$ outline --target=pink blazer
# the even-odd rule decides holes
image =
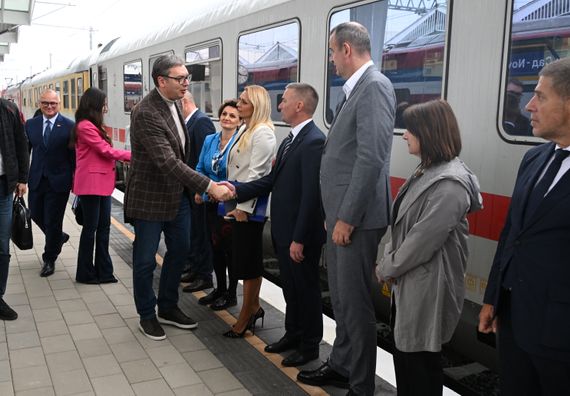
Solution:
[[[107,142],[102,138],[96,126],[88,120],[83,120],[78,123],[76,131],[76,165],[73,188],[73,193],[77,195],[87,195],[110,196],[114,190],[115,182],[115,160],[130,161],[131,157],[131,151],[115,149]]]

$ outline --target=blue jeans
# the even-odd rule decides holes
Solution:
[[[111,196],[82,195],[80,198],[83,215],[83,225],[80,239],[77,266],[76,275],[76,280],[80,282],[86,282],[98,280],[104,282],[114,279],[113,272],[113,267],[109,252],[110,217],[111,211]],[[95,258],[93,261],[93,255],[95,245]]]
[[[13,194],[4,195],[0,194],[0,298],[2,298],[5,293],[9,269],[10,255],[9,249],[11,232],[12,210]]]
[[[135,305],[141,319],[152,319],[155,315],[155,306],[158,305],[159,311],[166,311],[176,306],[178,302],[178,289],[183,267],[190,247],[189,241],[190,225],[190,208],[188,198],[184,193],[175,219],[165,222],[134,219],[135,238],[133,252],[133,276]],[[155,256],[157,252],[162,231],[163,232],[166,246],[166,252],[161,270],[159,286],[158,299],[156,298],[153,288],[153,273],[156,266]]]

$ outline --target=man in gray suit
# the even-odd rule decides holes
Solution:
[[[393,87],[389,80],[377,70],[371,59],[369,34],[364,26],[354,22],[347,22],[339,25],[332,30],[329,42],[331,60],[335,65],[337,74],[347,80],[343,87],[345,95],[330,128],[321,161],[321,192],[327,230],[327,252],[328,278],[336,324],[336,337],[329,360],[316,370],[300,372],[297,378],[302,382],[316,386],[329,385],[350,388],[349,395],[373,395],[375,386],[376,338],[376,323],[372,297],[372,279],[379,241],[384,234],[389,223],[390,202],[389,165],[394,123],[396,99]]]

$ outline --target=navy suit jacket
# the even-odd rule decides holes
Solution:
[[[71,131],[74,125],[73,121],[59,114],[58,115],[53,126],[48,147],[45,146],[43,139],[43,131],[44,127],[42,115],[28,120],[25,125],[26,132],[32,151],[32,160],[30,168],[28,181],[30,190],[34,190],[38,188],[43,174],[48,178],[51,188],[57,192],[67,192],[71,190],[73,173],[75,164],[75,154],[74,150],[68,147]]]
[[[192,169],[196,168],[202,147],[206,136],[215,132],[215,126],[209,117],[204,113],[198,109],[194,113],[187,122],[186,126],[188,130],[190,142],[190,158],[188,164]]]
[[[500,308],[501,287],[506,268],[510,266],[516,281],[511,291],[511,312],[513,332],[518,345],[527,352],[552,359],[570,361],[570,171],[566,172],[554,187],[545,197],[531,217],[525,220],[524,211],[529,195],[542,171],[552,156],[555,148],[554,143],[547,143],[531,149],[525,155],[520,166],[505,226],[501,235],[488,281],[484,302],[493,305],[499,318],[499,331],[501,312]]]
[[[240,184],[236,187],[239,202],[243,202],[255,197],[272,192],[271,201],[271,228],[273,241],[276,246],[289,247],[293,240],[306,246],[319,246],[324,243],[326,236],[324,228],[324,221],[320,204],[319,178],[320,160],[325,140],[325,136],[312,121],[303,127],[294,140],[285,158],[282,158],[284,143],[279,146],[275,163],[270,174],[251,182]]]

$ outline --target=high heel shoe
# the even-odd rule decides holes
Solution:
[[[264,327],[264,320],[265,312],[261,306],[256,313],[252,315],[250,320],[249,327],[254,335],[255,333],[255,329],[257,320],[261,318],[262,322],[261,323],[261,327]]]
[[[236,339],[237,338],[243,338],[245,334],[249,328],[247,325],[243,331],[239,333],[234,331],[233,328],[223,334],[224,337]]]

